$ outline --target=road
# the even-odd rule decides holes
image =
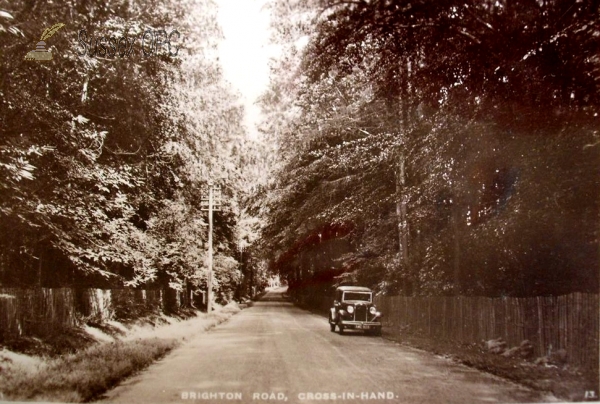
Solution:
[[[223,403],[227,402],[248,403],[300,402],[395,403],[442,403],[547,402],[558,401],[552,396],[544,395],[491,375],[452,362],[429,353],[401,346],[384,338],[347,333],[343,335],[330,332],[326,318],[301,310],[285,300],[281,295],[286,289],[280,288],[268,292],[259,302],[207,333],[199,335],[144,372],[126,381],[105,395],[102,401],[120,403],[156,403],[181,402]]]

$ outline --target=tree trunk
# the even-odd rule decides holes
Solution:
[[[457,295],[463,293],[462,284],[462,279],[460,257],[459,227],[460,216],[460,212],[455,200],[452,206],[452,214],[451,218],[453,238],[453,249],[454,289]]]
[[[408,196],[406,192],[406,174],[405,169],[406,163],[405,156],[406,150],[399,152],[397,173],[396,178],[396,211],[398,218],[399,250],[399,262],[400,268],[404,269],[404,278],[409,273],[408,268],[408,233],[407,206]],[[402,58],[399,65],[400,87],[400,113],[402,124],[403,147],[406,149],[409,127],[409,108],[411,63],[408,58]],[[404,292],[406,292],[406,279],[404,279],[403,286]]]
[[[400,264],[405,266],[407,264],[408,252],[408,237],[407,232],[408,228],[407,221],[407,209],[406,205],[407,197],[405,193],[405,159],[403,154],[401,154],[398,163],[398,171],[396,185],[396,201],[397,199],[396,210],[398,218],[399,248],[399,256]]]

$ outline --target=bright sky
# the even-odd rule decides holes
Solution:
[[[277,46],[269,44],[270,15],[268,10],[263,7],[267,0],[217,0],[219,10],[218,19],[225,37],[219,48],[219,55],[225,77],[241,94],[246,110],[246,124],[250,138],[257,138],[258,134],[255,126],[260,120],[260,109],[255,103],[257,99],[268,86],[269,78],[269,58],[277,55]]]

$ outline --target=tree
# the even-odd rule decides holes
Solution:
[[[364,279],[383,290],[399,293],[512,294],[564,293],[575,290],[590,290],[598,274],[594,271],[598,200],[571,182],[573,174],[587,187],[596,182],[597,159],[589,150],[596,142],[598,61],[593,51],[598,45],[598,7],[590,3],[553,2],[423,2],[382,1],[296,1],[274,7],[281,12],[313,17],[312,25],[280,22],[281,33],[289,33],[299,26],[310,39],[301,54],[291,52],[285,61],[264,102],[273,124],[266,130],[280,142],[283,156],[269,224],[263,238],[268,247],[281,256],[305,235],[327,223],[350,220],[357,229],[351,234],[355,252],[341,256],[341,268],[360,261],[350,270],[354,279]],[[401,198],[408,209],[407,260],[394,262],[399,244],[394,205]],[[552,254],[560,256],[551,274],[543,270]],[[404,185],[396,189],[401,159],[405,168]],[[573,236],[578,241],[556,253],[556,247]],[[549,162],[568,161],[578,155],[574,168]],[[554,210],[551,201],[571,201]],[[551,242],[542,241],[547,234],[554,234]],[[561,222],[561,231],[548,232]],[[516,237],[527,228],[527,238]],[[575,209],[582,217],[571,216]]]
[[[243,141],[242,112],[236,97],[223,80],[214,51],[219,34],[215,5],[208,1],[152,2],[121,1],[107,5],[102,2],[73,0],[53,6],[37,1],[0,2],[0,40],[3,49],[0,115],[2,119],[0,150],[0,170],[7,174],[0,181],[0,198],[2,261],[2,283],[53,286],[76,284],[97,286],[118,285],[202,289],[205,239],[203,214],[199,205],[200,188],[210,179],[224,183],[227,202],[216,220],[217,248],[216,273],[224,300],[239,282],[238,269],[234,256],[239,215],[238,200],[244,196],[237,162],[243,152],[235,146]],[[50,40],[54,58],[49,65],[22,60],[45,28],[59,21],[68,22],[65,29]],[[110,53],[111,38],[125,38],[131,49],[125,54]],[[149,56],[150,45],[141,42],[152,36],[171,41]]]

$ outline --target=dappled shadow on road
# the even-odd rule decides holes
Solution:
[[[287,295],[286,296],[287,291],[287,287],[281,287],[277,288],[268,288],[266,293],[257,301],[260,302],[276,302],[289,303],[289,299]]]

